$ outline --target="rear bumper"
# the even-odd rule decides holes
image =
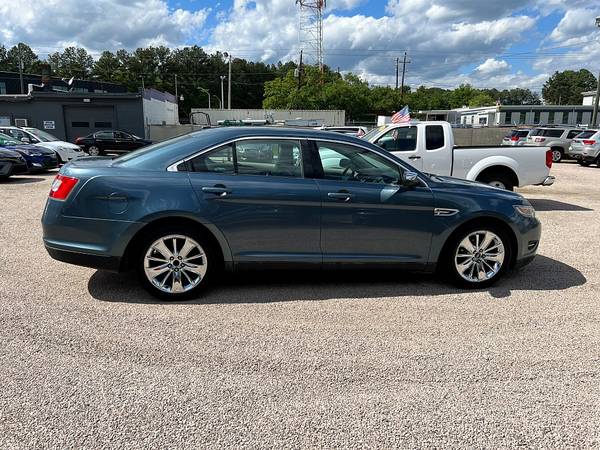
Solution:
[[[112,256],[102,256],[93,254],[70,251],[53,247],[46,243],[45,247],[50,256],[54,259],[63,262],[76,265],[92,268],[113,271],[118,271],[120,266],[120,258]]]

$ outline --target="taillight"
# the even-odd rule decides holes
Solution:
[[[595,144],[597,142],[594,140],[584,140],[582,141],[584,145],[590,145],[590,146]]]
[[[546,165],[549,169],[552,167],[553,159],[552,150],[547,150],[546,153]]]
[[[82,138],[81,137],[77,137],[75,141],[75,145],[76,143],[77,145],[81,144],[82,140]]]
[[[535,140],[535,142],[544,142],[545,140],[545,138],[541,137],[536,137]]]
[[[519,137],[517,136],[512,136],[511,139],[511,141],[518,141],[519,139]]]
[[[79,180],[75,178],[62,175],[58,174],[52,184],[50,192],[48,197],[58,200],[65,200],[68,196]]]

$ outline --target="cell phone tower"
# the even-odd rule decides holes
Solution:
[[[299,27],[299,38],[301,49],[312,57],[318,66],[320,71],[323,72],[324,59],[323,48],[323,11],[326,6],[326,0],[296,0],[296,4],[300,6]]]

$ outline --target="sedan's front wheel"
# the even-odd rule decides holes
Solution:
[[[483,288],[491,285],[497,281],[508,268],[511,256],[511,246],[505,233],[500,229],[484,226],[486,227],[471,227],[454,236],[447,253],[444,263],[448,272],[455,284],[468,288]]]
[[[171,228],[158,231],[149,235],[145,240],[141,248],[138,261],[138,272],[142,283],[146,290],[154,296],[164,300],[182,300],[196,297],[206,286],[210,280],[215,262],[212,261],[210,245],[200,236],[190,230],[184,228],[180,229]]]

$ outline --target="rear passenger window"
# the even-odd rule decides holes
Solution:
[[[567,136],[567,139],[572,139],[576,136],[581,133],[581,130],[573,130],[569,132]]]
[[[235,169],[233,147],[230,143],[209,152],[198,156],[188,162],[190,170],[194,172],[205,172],[227,174],[235,174]]]
[[[444,147],[445,143],[443,127],[440,125],[428,125],[426,128],[426,150],[433,150],[438,149]]]
[[[302,163],[300,142],[292,140],[245,140],[236,142],[237,174],[244,175],[280,176],[289,177],[302,177]]]

